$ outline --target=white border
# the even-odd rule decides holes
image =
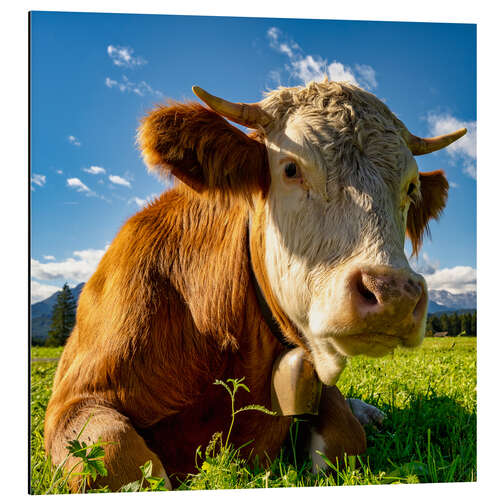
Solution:
[[[496,371],[500,332],[498,326],[499,294],[496,283],[498,278],[497,252],[498,207],[500,184],[497,154],[498,104],[498,58],[499,38],[498,17],[494,2],[486,6],[477,2],[422,0],[415,2],[388,1],[324,2],[313,0],[302,2],[254,0],[245,4],[231,0],[208,2],[190,0],[172,3],[161,1],[60,1],[7,2],[2,9],[0,36],[2,51],[1,106],[2,168],[1,196],[2,232],[2,261],[7,271],[1,289],[3,329],[2,386],[2,493],[7,498],[21,498],[27,496],[27,345],[28,278],[27,273],[27,197],[28,191],[27,168],[27,11],[34,10],[240,16],[434,22],[478,23],[478,234],[479,388],[478,483],[402,486],[365,486],[335,488],[316,488],[310,492],[303,489],[257,490],[241,490],[236,493],[241,498],[258,498],[279,496],[297,498],[310,494],[320,498],[328,498],[333,495],[337,498],[410,498],[452,496],[456,498],[491,497],[490,492],[498,491],[496,458],[500,445],[497,428],[498,404],[498,375]],[[175,496],[193,495],[197,498],[233,498],[235,491],[212,491],[208,492],[176,492]],[[424,58],[415,64],[426,64]],[[147,494],[135,494],[145,498]]]

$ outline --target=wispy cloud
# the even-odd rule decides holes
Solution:
[[[68,178],[67,181],[67,186],[71,188],[75,189],[79,192],[83,192],[87,194],[89,196],[95,195],[95,193],[78,178]]]
[[[46,255],[42,257],[46,260],[55,260],[55,257],[51,255]]]
[[[35,184],[40,187],[44,186],[46,182],[46,177],[45,175],[37,174],[33,174],[32,178],[31,179],[31,184]],[[35,190],[33,186],[31,186],[31,188],[33,191]]]
[[[136,196],[129,199],[128,204],[133,204],[135,203],[139,208],[143,208],[145,205],[151,202],[158,197],[158,194],[152,194],[143,199]]]
[[[60,170],[56,170],[56,173],[60,175],[64,174],[63,173],[63,171],[59,169]]]
[[[31,277],[37,280],[61,280],[79,282],[88,280],[95,270],[107,247],[103,249],[89,249],[74,251],[73,256],[61,261],[41,262],[35,259],[31,259]]]
[[[68,137],[68,141],[75,146],[79,147],[81,144],[80,140],[76,137],[72,135],[69,135]]]
[[[463,127],[467,128],[467,134],[443,150],[449,155],[452,164],[461,163],[463,172],[473,178],[476,178],[476,151],[477,123],[474,121],[463,121],[449,114],[439,114],[429,113],[426,118],[432,135],[440,135],[448,133]]]
[[[374,89],[379,85],[376,79],[375,72],[374,68],[368,65],[364,64],[355,64],[355,72],[357,76],[357,80],[359,81],[361,85],[368,89]]]
[[[103,200],[108,203],[112,203],[110,199],[96,192],[91,189],[78,178],[68,178],[66,182],[67,186],[71,188],[76,190],[76,191],[84,193],[88,197],[95,197]],[[64,202],[67,204],[77,204],[77,202]]]
[[[297,79],[304,83],[311,81],[323,81],[326,74],[330,80],[348,82],[369,90],[376,88],[378,84],[376,78],[375,71],[371,66],[364,64],[356,64],[353,68],[335,60],[330,62],[323,57],[306,54],[298,44],[276,27],[272,27],[268,29],[267,34],[270,46],[277,51],[287,56],[289,63],[284,65],[286,70],[292,78]],[[274,70],[270,75],[273,80],[280,80],[280,71]]]
[[[138,197],[132,197],[128,202],[128,204],[134,203],[140,208],[144,207],[148,202],[148,200],[146,199],[142,199]]]
[[[107,171],[105,169],[99,166],[91,166],[88,168],[83,168],[83,172],[84,171],[93,175],[103,174]]]
[[[121,46],[108,45],[107,50],[108,55],[116,66],[123,67],[131,68],[143,65],[147,63],[145,59],[139,56],[134,56],[134,51],[131,47]]]
[[[117,175],[109,175],[109,180],[114,184],[125,186],[131,188],[131,185],[129,181]]]
[[[133,93],[142,97],[146,95],[152,95],[161,98],[165,97],[162,92],[154,89],[147,83],[143,81],[136,83],[130,80],[124,75],[122,75],[122,81],[113,80],[107,76],[105,80],[105,85],[109,88],[116,88],[122,92],[126,92]]]

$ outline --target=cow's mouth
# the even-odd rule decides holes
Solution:
[[[344,355],[351,356],[362,354],[378,357],[383,356],[394,351],[395,348],[403,343],[401,338],[399,336],[380,333],[363,333],[361,334],[350,334],[336,339],[336,343]]]

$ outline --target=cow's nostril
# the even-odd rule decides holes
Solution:
[[[363,282],[362,275],[360,275],[357,281],[357,289],[358,293],[362,296],[367,303],[371,305],[375,305],[379,302],[378,301],[374,293],[369,290]]]

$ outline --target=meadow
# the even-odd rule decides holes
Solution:
[[[476,338],[459,337],[455,338],[426,338],[422,346],[415,350],[397,349],[391,356],[375,359],[360,356],[350,360],[338,383],[340,389],[346,397],[358,398],[376,406],[386,413],[386,418],[381,426],[367,428],[368,450],[357,465],[352,458],[346,457],[343,467],[330,463],[326,471],[316,474],[310,472],[310,460],[300,455],[299,448],[301,421],[296,421],[290,430],[290,436],[279,457],[266,469],[254,463],[247,463],[238,457],[238,451],[223,442],[220,436],[215,436],[212,445],[198,453],[197,460],[199,472],[186,480],[178,489],[209,489],[347,485],[476,481]],[[43,452],[43,421],[57,362],[32,362],[31,387],[31,494],[69,493],[67,482],[68,476],[61,468],[54,468]],[[99,464],[103,452],[99,445],[88,447],[76,439],[68,452],[80,457],[84,467],[80,492],[89,491],[86,479],[105,473]],[[162,480],[152,477],[149,463],[141,468],[142,480],[124,486],[122,491],[148,491],[164,489]],[[60,354],[61,348],[39,348],[32,348],[32,358],[53,358]]]

